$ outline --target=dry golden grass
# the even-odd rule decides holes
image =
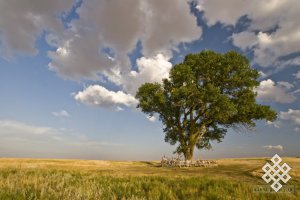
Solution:
[[[160,199],[181,199],[186,196],[190,199],[244,199],[244,197],[252,199],[297,199],[299,198],[300,178],[299,174],[300,170],[300,158],[283,158],[283,161],[289,164],[292,168],[290,173],[292,177],[288,184],[296,186],[296,192],[293,194],[255,194],[252,188],[256,185],[266,185],[261,178],[262,172],[261,167],[269,160],[265,158],[225,159],[219,159],[217,167],[202,168],[198,167],[184,168],[165,168],[160,167],[159,162],[137,161],[114,161],[80,160],[40,159],[22,159],[0,158],[0,199],[93,199]]]

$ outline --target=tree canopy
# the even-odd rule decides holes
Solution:
[[[262,120],[275,121],[277,113],[268,106],[256,103],[256,94],[255,89],[260,83],[256,80],[260,77],[258,71],[250,67],[248,59],[244,56],[236,52],[232,51],[222,54],[206,50],[199,53],[187,55],[182,63],[177,64],[172,68],[168,79],[163,79],[162,84],[156,83],[145,83],[137,91],[136,97],[139,101],[138,107],[145,113],[151,115],[157,113],[164,126],[165,140],[172,145],[179,144],[175,152],[184,154],[186,160],[192,159],[195,146],[199,149],[203,148],[207,149],[211,149],[211,141],[221,142],[225,135],[228,128],[237,127],[243,127],[250,129],[256,125],[256,120]]]

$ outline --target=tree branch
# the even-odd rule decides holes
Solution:
[[[207,111],[209,109],[206,109],[206,105],[203,105],[203,106],[200,113],[198,113],[198,114],[195,118],[195,122],[197,122],[201,116],[205,116],[204,115]]]

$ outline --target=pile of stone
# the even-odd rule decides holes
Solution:
[[[217,166],[217,162],[213,160],[199,160],[201,159],[195,160],[186,160],[179,158],[181,157],[173,158],[175,157],[170,158],[163,156],[161,160],[161,166],[164,167],[212,167]]]

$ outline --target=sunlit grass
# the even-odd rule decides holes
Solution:
[[[262,165],[266,162],[266,159],[224,159],[218,161],[219,166],[210,168],[163,168],[159,167],[157,162],[130,162],[79,160],[19,159],[0,159],[0,199],[92,199],[279,199],[299,199],[299,193],[297,189],[300,185],[299,169],[300,165],[300,159],[290,158],[284,158],[284,161],[288,163],[293,168],[291,172],[292,178],[288,185],[295,185],[297,193],[291,194],[286,193],[278,194],[253,193],[253,186],[265,184],[260,177]]]

